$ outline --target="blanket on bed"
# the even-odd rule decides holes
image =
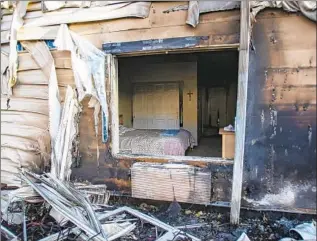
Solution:
[[[167,135],[165,130],[142,130],[124,127],[120,125],[119,132],[119,145],[120,151],[128,152],[133,154],[154,155],[171,155],[184,156],[185,152],[188,148],[193,146],[194,142],[193,136],[186,130],[182,129],[177,132],[173,132],[173,135]]]

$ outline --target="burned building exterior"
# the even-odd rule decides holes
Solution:
[[[8,73],[13,46],[17,47],[18,62],[16,83],[12,84],[12,94],[2,88],[1,105],[2,146],[1,165],[2,174],[10,185],[13,165],[29,165],[21,161],[13,161],[20,157],[38,163],[50,158],[49,130],[49,106],[50,78],[30,47],[34,41],[46,41],[53,59],[62,105],[69,85],[77,88],[73,52],[54,46],[61,24],[67,24],[70,31],[91,44],[104,53],[104,88],[107,104],[101,102],[97,112],[96,103],[92,103],[89,95],[81,100],[81,114],[78,118],[78,132],[72,146],[72,179],[89,180],[95,183],[106,183],[109,189],[137,197],[160,200],[171,200],[175,197],[183,202],[229,206],[232,199],[233,179],[241,174],[242,193],[241,206],[246,208],[300,212],[316,213],[316,2],[307,3],[306,9],[300,2],[294,1],[293,9],[286,4],[249,2],[252,10],[247,13],[251,26],[244,24],[238,2],[232,2],[227,5],[205,5],[196,1],[189,2],[105,2],[91,1],[84,6],[69,2],[61,2],[60,6],[46,5],[38,1],[30,1],[26,8],[22,26],[17,27],[14,36],[15,8],[3,6],[1,25],[1,55],[2,87],[8,85],[12,79]],[[119,125],[134,129],[137,118],[131,103],[138,103],[131,95],[133,86],[124,88],[126,80],[134,84],[150,79],[155,84],[182,82],[182,87],[177,87],[177,97],[182,105],[177,105],[176,128],[170,123],[160,129],[178,129],[180,125],[192,134],[194,152],[204,134],[203,130],[206,123],[221,128],[230,124],[236,127],[234,160],[211,155],[178,155],[143,153],[139,151],[128,153],[121,151]],[[233,105],[229,100],[231,95],[227,94],[226,120],[221,124],[221,113],[216,114],[215,124],[201,113],[208,112],[201,100],[206,97],[198,72],[204,68],[201,75],[209,82],[213,82],[213,70],[219,80],[232,78],[237,80]],[[85,48],[75,36],[70,36],[78,49]],[[120,93],[129,93],[130,102],[122,106],[124,96]],[[102,101],[99,86],[93,86],[97,91],[98,101]],[[174,100],[163,102],[164,111]],[[241,35],[249,37],[243,46]],[[40,136],[43,140],[44,148],[37,143]],[[238,158],[243,169],[234,166]],[[94,68],[90,68],[93,78],[97,78]],[[159,129],[159,124],[153,124],[153,129]],[[90,50],[97,56],[101,56],[95,50]],[[211,72],[207,70],[217,65]],[[174,96],[164,96],[165,100]],[[88,54],[84,60],[89,62]],[[216,103],[223,102],[219,98]]]

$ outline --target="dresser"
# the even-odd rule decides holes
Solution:
[[[227,159],[234,159],[235,149],[235,132],[233,131],[224,131],[223,127],[219,129],[219,133],[222,137],[222,158]]]

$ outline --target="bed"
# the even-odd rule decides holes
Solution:
[[[132,154],[155,155],[163,155],[184,156],[187,149],[190,147],[192,148],[194,144],[194,139],[190,132],[186,130],[182,129],[178,130],[145,130],[129,128],[120,125],[119,130],[119,146],[120,152]]]

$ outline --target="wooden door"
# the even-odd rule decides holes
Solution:
[[[219,127],[224,127],[226,124],[226,92],[225,88],[221,88],[217,87],[219,88],[210,88],[208,94],[209,98],[208,102],[211,121],[211,126],[215,127],[218,126],[218,117],[219,119]]]
[[[134,88],[133,103],[133,127],[137,129],[179,129],[179,87],[177,83],[156,83],[154,84],[136,84]]]
[[[134,89],[133,100],[133,128],[140,129],[146,129],[148,128],[148,124],[147,117],[148,119],[147,100],[147,92],[146,85],[135,85]]]

